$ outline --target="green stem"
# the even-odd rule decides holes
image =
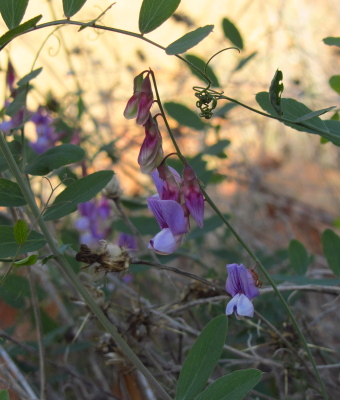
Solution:
[[[319,384],[321,389],[324,400],[328,399],[323,382],[320,375],[313,356],[310,350],[306,340],[290,308],[283,297],[281,293],[261,262],[256,255],[236,231],[230,223],[220,211],[211,199],[207,193],[204,189],[202,184],[200,184],[201,190],[207,202],[224,223],[230,230],[238,241],[258,265],[262,272],[273,288],[275,292],[282,304],[290,318],[292,323],[295,328],[304,347],[310,361],[312,365]]]
[[[118,332],[114,325],[111,324],[100,308],[83,285],[62,254],[60,254],[58,247],[45,222],[40,216],[40,211],[36,203],[33,195],[30,189],[22,175],[14,159],[2,134],[0,134],[0,147],[9,166],[32,212],[50,248],[60,266],[63,273],[73,285],[79,294],[84,300],[103,326],[111,335],[119,347],[141,373],[147,378],[163,399],[171,400],[171,398],[164,389],[149,371],[142,363]]]

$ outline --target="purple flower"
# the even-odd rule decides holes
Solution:
[[[173,200],[179,203],[181,194],[180,191],[181,178],[177,171],[171,167],[168,167],[164,162],[151,174],[161,200]]]
[[[193,168],[186,164],[183,171],[183,191],[184,199],[185,203],[191,214],[196,221],[200,228],[203,228],[204,208],[204,200],[203,195],[200,188],[197,177]]]
[[[226,290],[232,297],[232,298],[227,305],[226,310],[226,314],[229,315],[234,312],[237,318],[244,316],[253,317],[254,313],[254,307],[251,300],[260,294],[259,290],[256,286],[253,278],[249,271],[245,268],[243,264],[239,265],[235,263],[226,265],[228,276],[226,283]]]
[[[156,122],[149,112],[149,117],[144,125],[145,129],[145,138],[141,147],[140,152],[138,158],[138,162],[141,168],[142,173],[147,174],[153,172],[161,163],[163,159],[164,155],[162,147],[162,138],[160,133]]]
[[[54,120],[47,110],[43,107],[39,107],[36,113],[32,116],[31,121],[35,124],[36,132],[38,137],[36,142],[30,144],[30,145],[36,153],[40,154],[53,147],[57,141],[61,139],[64,135],[64,132],[56,132],[56,128],[53,124]]]
[[[149,113],[153,102],[153,95],[150,78],[150,72],[149,71],[144,79],[143,77],[145,71],[140,74],[134,78],[134,82],[133,95],[129,100],[124,111],[125,118],[130,119],[137,117],[136,122],[139,125],[144,125],[147,121],[149,117]]]
[[[184,234],[189,231],[189,220],[182,207],[179,203],[173,200],[162,200],[156,195],[147,198],[149,208],[153,213],[161,229],[161,231],[150,240],[148,247],[153,249],[157,254],[167,255],[173,253],[181,244]]]
[[[92,245],[98,242],[98,240],[105,239],[109,232],[106,222],[108,219],[111,211],[108,199],[104,198],[97,202],[93,200],[78,205],[78,209],[80,216],[74,223],[75,228],[81,232],[80,238],[81,244]]]
[[[117,240],[117,244],[119,247],[123,247],[131,251],[132,252],[137,249],[137,242],[135,236],[125,233],[119,233],[118,239]]]

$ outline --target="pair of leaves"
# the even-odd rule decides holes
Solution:
[[[290,98],[282,98],[280,103],[282,108],[283,117],[290,121],[281,121],[286,125],[296,130],[319,135],[327,139],[336,145],[340,147],[340,121],[331,120],[327,121],[320,120],[319,116],[333,109],[335,107],[330,107],[322,110],[314,111],[310,110],[306,105]],[[261,92],[256,95],[256,100],[263,110],[274,116],[278,115],[270,102],[270,101],[268,92]],[[295,125],[299,123],[307,124],[305,126]],[[321,129],[323,133],[316,131]]]
[[[19,247],[18,240],[20,243],[24,241],[18,253],[21,254],[38,250],[46,244],[46,241],[43,235],[33,230],[25,239],[24,236],[24,232],[19,229],[12,226],[5,226],[1,225],[0,228],[0,251],[1,257],[7,258],[8,257],[14,257],[17,253]]]
[[[259,370],[252,369],[234,372],[217,380],[202,391],[215,367],[221,355],[227,332],[228,322],[226,315],[220,315],[212,320],[204,329],[192,347],[185,361],[180,373],[175,400],[212,400],[242,400],[248,391],[254,387],[260,380],[262,374]]]

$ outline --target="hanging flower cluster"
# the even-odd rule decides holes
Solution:
[[[152,175],[158,194],[147,198],[148,206],[154,215],[160,227],[161,231],[150,240],[149,245],[156,253],[164,255],[171,254],[181,245],[184,235],[190,231],[189,217],[190,213],[201,228],[203,227],[204,209],[204,200],[195,171],[185,162],[182,178],[173,168],[166,166],[162,144],[162,137],[158,127],[156,119],[152,117],[150,111],[154,100],[150,78],[151,71],[144,71],[134,79],[133,95],[128,102],[123,115],[129,119],[136,117],[137,124],[143,125],[145,130],[145,138],[142,144],[138,158],[138,162],[143,173]]]

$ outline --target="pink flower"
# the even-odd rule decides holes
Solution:
[[[184,199],[185,203],[194,219],[195,219],[200,228],[203,228],[204,210],[204,199],[199,185],[198,180],[193,168],[186,164],[183,171],[183,191]]]
[[[180,199],[181,195],[180,190],[180,185],[182,181],[180,176],[176,170],[171,167],[169,167],[163,162],[151,175],[156,186],[160,199],[165,200],[173,200],[180,203]]]
[[[152,118],[150,112],[148,119],[144,125],[145,129],[145,138],[141,147],[140,152],[138,158],[138,162],[141,168],[142,173],[148,174],[154,171],[161,163],[164,157],[162,146],[162,138],[157,125],[156,121]]]
[[[149,117],[149,113],[153,102],[153,95],[150,78],[149,77],[150,73],[149,71],[144,79],[143,76],[144,72],[143,72],[134,78],[134,84],[133,95],[129,100],[124,111],[125,118],[130,119],[137,117],[136,123],[140,125],[144,125],[147,121]]]

